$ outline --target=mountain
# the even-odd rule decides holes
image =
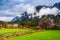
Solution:
[[[18,16],[14,18],[13,19],[11,22],[16,22],[19,21],[17,22],[21,21],[19,16]]]
[[[20,17],[18,16],[13,19],[12,22],[18,22],[16,21],[20,22],[19,21],[31,20],[32,18],[32,14],[28,14],[26,11],[20,15],[23,15]],[[40,5],[36,7],[35,7],[37,11],[38,13],[39,11],[42,7],[47,7],[49,6]],[[31,18],[29,18],[30,15]],[[35,12],[34,15],[36,14]]]
[[[53,8],[53,6],[50,6],[40,5],[35,7],[37,11],[38,13],[40,9],[44,7],[47,8]]]
[[[47,8],[51,8],[55,7],[59,9],[60,9],[60,2],[58,3],[56,3],[52,6],[48,6],[42,5],[36,6],[36,10],[39,12],[40,9],[44,7]]]
[[[60,9],[60,2],[58,3],[56,3],[52,6],[57,8]]]
[[[18,16],[13,19],[12,22],[21,22],[22,21],[23,22],[27,20],[32,20],[32,14],[28,14],[26,11],[20,15],[23,15],[20,17]],[[38,13],[40,9],[44,7],[47,8],[51,8],[55,7],[59,9],[60,9],[60,1],[59,3],[55,3],[53,6],[49,6],[41,5],[35,7],[37,11]],[[30,15],[31,18],[29,18]]]
[[[12,22],[19,22],[27,20],[29,15],[28,16],[27,12],[25,12],[21,14],[23,16],[20,17],[18,16],[13,19]]]

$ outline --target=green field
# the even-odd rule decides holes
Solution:
[[[20,32],[25,32],[30,30],[28,29],[0,29],[0,34],[9,33],[14,33],[17,32],[15,33]]]
[[[60,30],[45,30],[47,31],[38,32],[31,34],[26,35],[17,37],[15,38],[7,39],[10,40],[60,40]]]
[[[11,38],[20,36],[33,33],[34,32],[36,31],[32,29],[28,29],[26,28],[24,29],[0,29],[0,40],[6,40],[7,38]]]
[[[38,32],[36,30],[32,30],[32,29],[0,29],[0,37],[1,39],[0,40],[4,38],[4,40],[60,40],[60,30],[45,30],[45,31],[40,31],[40,32],[39,31]],[[35,32],[35,33],[30,34],[31,32]],[[18,36],[15,36],[16,35],[19,34]],[[6,37],[6,39],[4,37]],[[21,35],[21,34],[23,34]],[[19,34],[20,33],[20,34]],[[12,34],[12,35],[11,35]]]

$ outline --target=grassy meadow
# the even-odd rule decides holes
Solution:
[[[17,37],[15,38],[7,39],[10,40],[60,40],[60,30],[45,30],[47,31],[38,32],[31,34],[26,35]]]
[[[0,40],[60,40],[60,30],[49,30],[39,31],[31,29],[26,29],[28,28],[24,29],[0,29]]]
[[[41,31],[30,29],[26,29],[28,28],[24,29],[0,29],[0,40],[60,40],[60,30],[45,30]]]
[[[36,31],[33,31],[35,30],[29,29],[25,28],[27,29],[0,29],[0,40],[6,40],[7,38],[11,38],[21,36],[26,34],[30,34]]]

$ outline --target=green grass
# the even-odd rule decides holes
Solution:
[[[44,31],[35,33],[22,36],[14,38],[8,39],[9,40],[60,40],[60,30],[48,30]]]
[[[0,34],[9,33],[17,32],[26,31],[26,28],[25,30],[23,29],[0,29]]]
[[[0,29],[0,34],[9,33],[20,32],[26,32],[30,30],[31,31],[33,30],[30,29]]]
[[[19,29],[1,29],[0,32],[0,34],[12,32],[19,32],[21,30]]]
[[[12,38],[10,37],[14,38],[13,37],[21,36],[27,34],[31,34],[29,33],[35,32],[35,30],[24,28],[26,29],[0,29],[0,39],[4,38]],[[5,40],[6,39],[4,39],[4,40]]]

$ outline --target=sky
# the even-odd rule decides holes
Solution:
[[[35,9],[33,8],[39,5],[40,5],[53,6],[54,4],[60,2],[60,0],[0,0],[0,20],[5,21],[11,21],[14,17],[18,16],[22,16],[20,15],[27,10],[28,14],[30,12],[33,12],[34,14]],[[30,11],[31,10],[33,11]]]

